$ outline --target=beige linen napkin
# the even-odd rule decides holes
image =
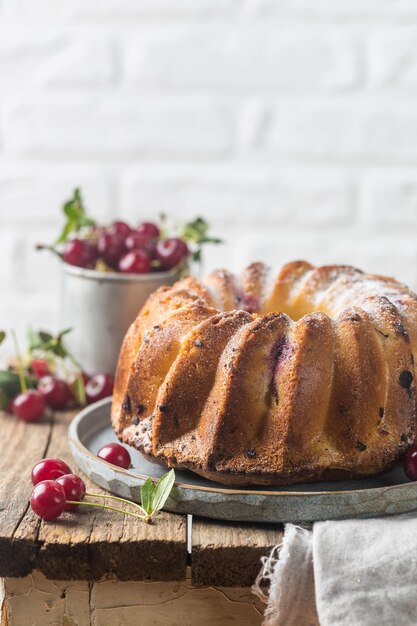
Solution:
[[[265,613],[264,626],[417,626],[417,514],[409,514],[375,519],[332,521],[315,523],[312,530],[295,526],[291,524],[286,525],[282,544],[274,548],[270,556],[263,560],[263,567],[253,588],[254,592],[268,604]],[[270,585],[268,597],[261,589],[262,579],[269,579]]]

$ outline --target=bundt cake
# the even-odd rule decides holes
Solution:
[[[248,266],[239,278],[224,270],[216,271],[202,281],[189,277],[154,292],[125,336],[119,359],[112,408],[112,423],[118,437],[152,459],[176,468],[185,468],[218,482],[228,484],[280,484],[354,477],[375,474],[388,469],[415,440],[416,414],[413,349],[417,344],[417,296],[394,279],[365,273],[348,265],[315,267],[304,261],[288,263],[276,275],[261,262]]]

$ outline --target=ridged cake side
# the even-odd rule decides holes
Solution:
[[[349,266],[328,266],[316,268],[305,262],[291,262],[274,275],[263,263],[252,263],[239,278],[221,269],[200,282],[191,277],[152,295],[127,334],[120,354],[112,412],[113,427],[121,440],[143,451],[149,457],[175,467],[185,467],[219,482],[230,484],[278,484],[374,474],[390,467],[415,439],[416,415],[413,350],[417,340],[417,297],[394,279],[366,274]]]

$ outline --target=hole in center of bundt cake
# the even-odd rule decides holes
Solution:
[[[324,307],[311,306],[310,302],[298,302],[290,305],[281,302],[281,306],[262,306],[261,301],[251,294],[241,294],[236,300],[236,309],[245,311],[251,314],[258,314],[262,315],[273,314],[277,315],[282,314],[287,315],[292,321],[297,321],[304,317],[304,316],[316,313],[323,313],[333,318],[335,313]]]
[[[257,287],[250,283],[248,284],[240,278],[234,277],[220,284],[210,285],[210,293],[215,295],[214,300],[221,310],[241,310],[253,314],[284,314],[296,322],[306,315],[317,313],[323,313],[333,318],[337,312],[330,307],[317,304],[316,293],[304,288],[312,273],[307,266],[302,265],[303,271],[296,276],[290,285],[287,281],[275,281],[275,285],[263,275],[263,286]],[[331,278],[322,279],[321,291],[324,284],[328,284]]]

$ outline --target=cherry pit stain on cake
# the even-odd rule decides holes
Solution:
[[[270,366],[271,374],[274,375],[289,358],[292,354],[294,350],[294,345],[290,341],[287,336],[284,335],[277,340],[273,346],[270,355]]]
[[[277,373],[283,365],[290,357],[294,350],[294,346],[290,341],[287,336],[283,335],[274,343],[270,352],[268,361],[270,382],[269,387],[269,397],[274,399],[277,404],[278,402],[278,389],[277,389],[275,377]]]

